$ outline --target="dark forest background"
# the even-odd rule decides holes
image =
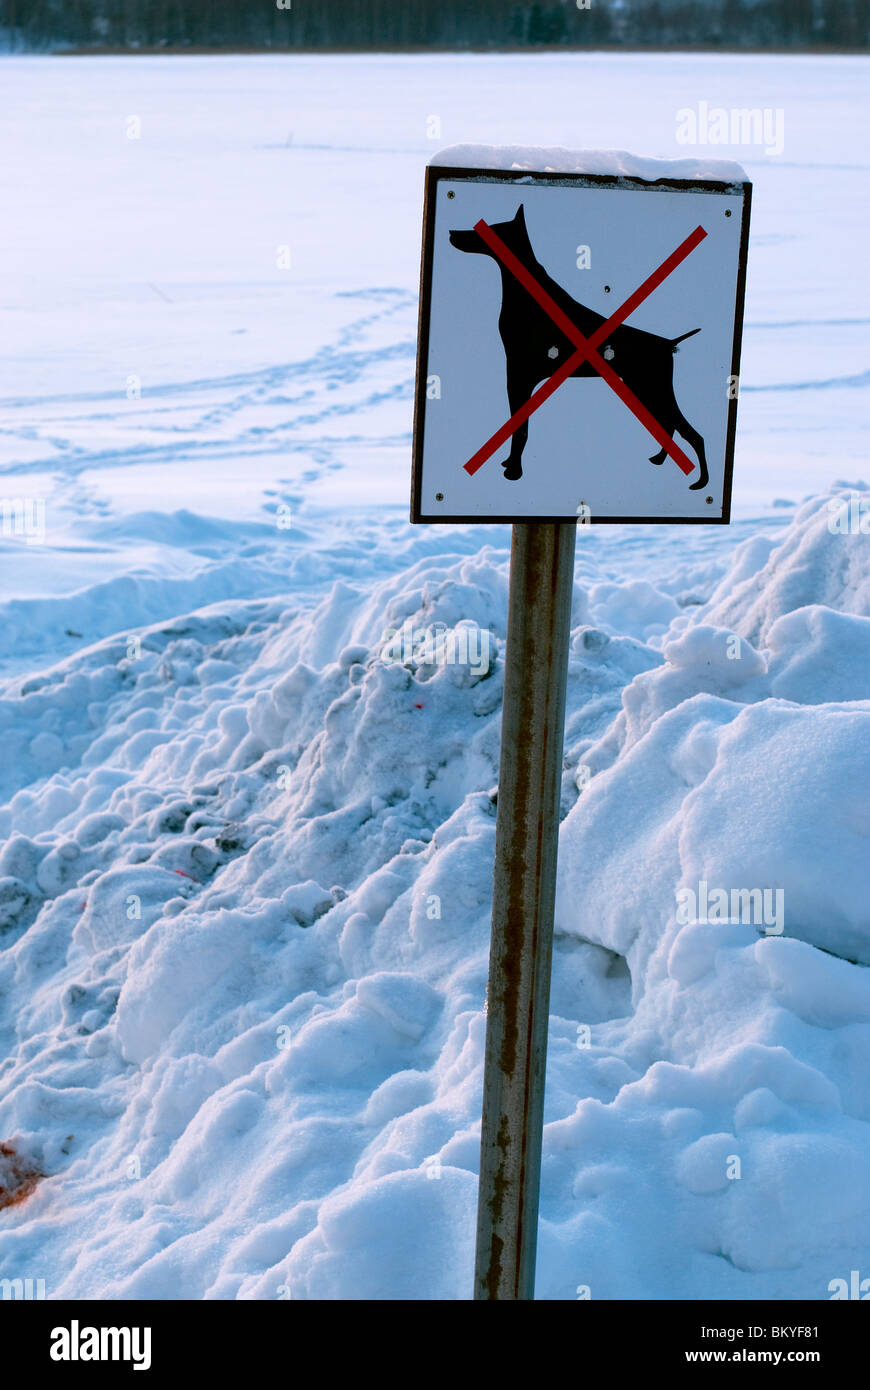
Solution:
[[[780,49],[802,47],[867,48],[870,44],[870,0],[590,0],[589,8],[579,8],[576,0],[289,0],[204,0],[0,0],[0,40],[5,49],[86,48],[341,48],[362,49],[568,47],[623,45],[628,46]]]

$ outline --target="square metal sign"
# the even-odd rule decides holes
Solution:
[[[430,165],[426,176],[414,435],[411,521],[417,522],[539,521],[725,523],[729,522],[751,195],[750,183],[450,167]]]

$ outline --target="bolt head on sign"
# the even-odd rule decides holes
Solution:
[[[581,499],[589,522],[729,522],[751,190],[740,166],[724,162],[641,160],[618,152],[506,151],[461,146],[436,157],[426,174],[411,515],[412,522],[576,520]],[[540,169],[530,168],[522,155],[539,157]],[[508,155],[523,167],[501,167]]]

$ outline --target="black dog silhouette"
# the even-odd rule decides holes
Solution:
[[[507,391],[511,415],[529,399],[538,383],[550,376],[557,366],[575,351],[575,347],[474,230],[450,230],[450,243],[460,251],[486,254],[497,260],[502,278],[502,301],[498,327],[506,355]],[[696,329],[671,340],[634,328],[620,324],[598,350],[672,439],[677,430],[696,452],[701,476],[689,486],[694,490],[708,486],[708,475],[703,438],[682,415],[676,400],[673,385],[674,355],[680,342],[702,330]],[[522,204],[511,221],[493,225],[494,231],[587,339],[606,319],[578,302],[547,274],[535,257],[526,228]],[[528,438],[528,421],[513,432],[508,459],[503,464],[505,479],[516,480],[522,476],[522,454]],[[572,373],[573,377],[601,376],[596,367],[586,360]],[[668,453],[663,449],[649,460],[656,465],[662,464]]]

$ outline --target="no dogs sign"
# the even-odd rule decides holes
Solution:
[[[676,178],[622,173],[539,172],[432,164],[427,168],[414,442],[412,521],[729,522],[751,185],[740,176]]]

